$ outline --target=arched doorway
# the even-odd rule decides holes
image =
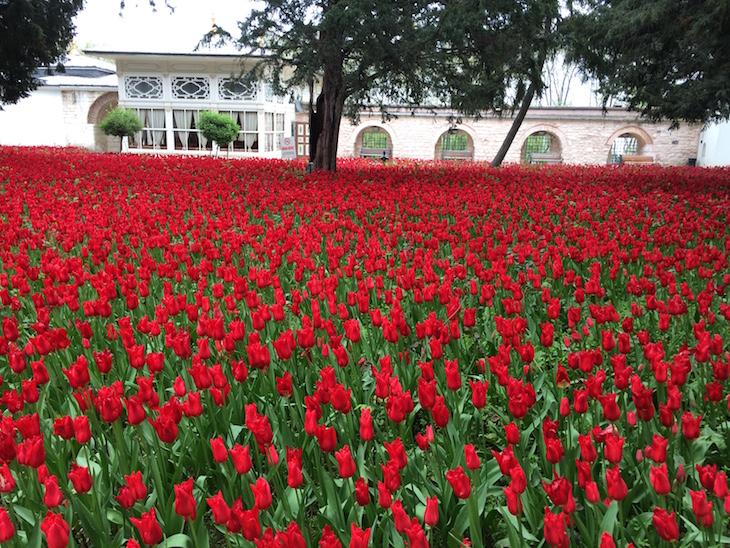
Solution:
[[[393,153],[393,148],[391,135],[383,128],[379,126],[368,126],[358,133],[356,138],[354,151],[357,157],[366,158],[382,159],[383,160],[391,158]]]
[[[544,164],[557,164],[562,163],[562,146],[560,140],[555,134],[545,131],[538,131],[529,135],[524,141],[521,152],[521,158],[523,163]]]
[[[120,149],[120,139],[116,137],[108,136],[101,131],[99,125],[109,111],[114,109],[118,104],[118,92],[107,92],[96,99],[91,105],[87,118],[87,123],[94,125],[94,150],[98,152],[118,152]]]
[[[435,147],[435,159],[448,160],[472,160],[474,155],[474,143],[472,138],[467,132],[455,128],[451,128],[440,136]]]
[[[653,162],[653,155],[648,154],[647,143],[644,137],[640,134],[635,132],[627,131],[615,137],[612,141],[608,156],[607,164],[638,163],[649,163]]]

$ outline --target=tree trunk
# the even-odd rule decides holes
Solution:
[[[535,94],[536,88],[534,81],[531,82],[522,101],[519,111],[507,135],[504,140],[502,145],[492,162],[490,167],[499,167],[504,159],[524,119]]]
[[[322,90],[317,100],[317,107],[316,112],[310,109],[310,160],[314,170],[320,169],[332,172],[336,171],[336,161],[340,123],[343,111],[345,95],[344,90],[344,75],[341,67],[326,67],[322,82]]]

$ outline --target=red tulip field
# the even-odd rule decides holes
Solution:
[[[94,154],[70,149],[0,148],[0,541],[3,547],[352,547],[597,547],[726,546],[730,541],[730,263],[730,170],[647,166],[507,166],[342,160],[337,174],[305,174],[302,162]]]

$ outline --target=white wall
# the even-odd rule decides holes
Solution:
[[[39,145],[56,146],[62,146],[67,144],[66,131],[64,125],[64,113],[61,90],[59,88],[41,87],[26,98],[13,105],[5,105],[0,113],[0,145],[16,145],[35,146]]]
[[[721,123],[712,125],[703,130],[700,137],[700,142],[698,152],[698,165],[707,167],[718,166],[726,166],[730,165],[730,121],[726,121]]]

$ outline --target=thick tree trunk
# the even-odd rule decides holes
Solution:
[[[502,145],[492,162],[490,167],[499,167],[504,159],[524,119],[534,97],[536,89],[535,83],[531,82],[522,101],[519,111],[507,135],[504,140]]]
[[[317,100],[317,111],[310,111],[310,160],[314,170],[320,169],[332,172],[336,171],[336,165],[339,130],[344,104],[345,95],[344,90],[344,76],[341,67],[327,67],[325,71],[322,82],[322,90]]]

